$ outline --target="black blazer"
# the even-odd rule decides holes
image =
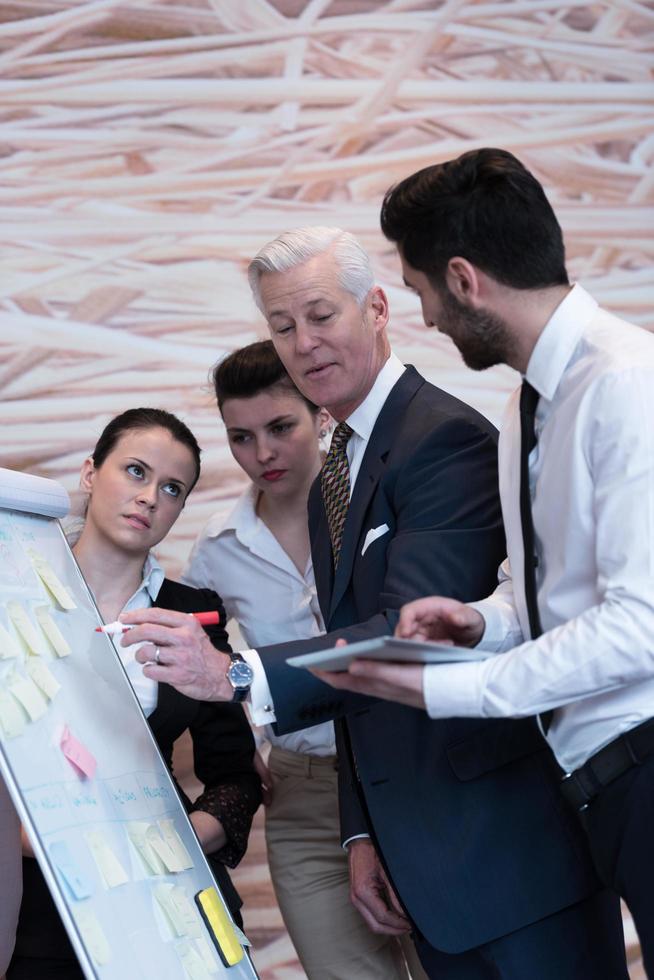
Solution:
[[[206,789],[194,803],[178,788],[187,811],[206,808],[222,820],[229,839],[225,848],[207,858],[233,916],[240,922],[239,909],[242,903],[223,862],[233,867],[243,855],[252,817],[261,800],[260,780],[254,769],[254,739],[241,705],[204,703],[187,698],[168,685],[159,684],[157,707],[147,719],[163,757],[172,773],[172,754],[174,741],[188,729],[192,736],[195,773]],[[8,980],[42,980],[49,975],[49,962],[60,977],[73,979],[82,976],[76,957],[36,860],[23,858],[23,898],[18,924],[15,951],[7,974]],[[217,594],[210,589],[197,589],[166,579],[162,585],[155,605],[184,612],[216,610],[221,614],[220,625],[205,628],[217,649],[229,651],[223,605]],[[212,791],[225,790],[224,811],[219,797],[217,806]]]
[[[233,837],[222,850],[207,857],[232,912],[242,904],[224,865],[235,867],[243,856],[252,819],[261,801],[261,783],[253,765],[255,746],[250,727],[241,704],[222,704],[201,702],[188,698],[169,685],[159,684],[157,705],[148,721],[163,757],[172,773],[173,743],[188,729],[191,734],[195,774],[206,790],[192,803],[178,785],[178,789],[188,813],[196,809],[206,809],[223,822],[228,838],[233,831]],[[220,625],[204,628],[215,647],[223,651],[230,651],[225,625],[226,617],[222,599],[211,589],[197,589],[165,578],[158,595],[155,606],[185,612],[220,611]],[[225,789],[224,799],[220,799],[219,789]]]
[[[278,730],[284,732],[346,715],[339,732],[340,783],[343,839],[367,830],[372,835],[399,896],[416,927],[434,947],[454,954],[507,934],[580,900],[598,887],[580,828],[559,795],[557,767],[533,720],[431,720],[424,711],[330,689],[307,672],[286,666],[286,656],[330,646],[341,636],[353,641],[392,632],[401,604],[419,596],[442,593],[467,602],[488,595],[495,587],[497,568],[505,553],[497,485],[495,429],[474,410],[428,383],[410,366],[390,393],[372,433],[355,486],[345,526],[339,564],[334,576],[328,529],[318,481],[311,490],[309,514],[315,575],[328,634],[322,638],[264,647],[260,652],[273,696]],[[385,525],[389,528],[363,551],[367,531]]]

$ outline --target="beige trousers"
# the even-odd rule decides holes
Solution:
[[[412,942],[408,939],[401,945],[395,938],[372,933],[350,901],[347,853],[341,848],[337,797],[338,789],[334,756],[324,758],[286,751],[273,745],[268,762],[272,778],[273,800],[266,812],[266,837],[271,875],[282,916],[308,980],[406,980],[410,975],[416,980],[425,978]],[[410,964],[409,975],[403,945]]]

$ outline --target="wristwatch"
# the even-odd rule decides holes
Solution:
[[[233,690],[232,702],[241,702],[245,701],[249,693],[254,677],[254,672],[250,666],[239,653],[231,652],[229,655],[232,661],[226,672],[226,676]]]

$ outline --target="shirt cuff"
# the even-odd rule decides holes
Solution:
[[[487,599],[468,603],[471,608],[475,609],[483,616],[485,623],[484,633],[476,648],[482,650],[493,652],[503,652],[523,642],[523,637],[518,620],[512,608],[501,600],[495,601],[491,596]]]
[[[423,691],[426,710],[430,718],[482,717],[483,671],[486,661],[431,665],[427,665],[423,672]]]
[[[343,849],[347,851],[348,846],[352,841],[360,839],[370,839],[370,834],[358,834],[350,837],[344,841],[341,845]]]
[[[253,670],[254,678],[250,690],[249,699],[245,704],[253,725],[264,725],[274,723],[276,719],[272,698],[266,675],[260,658],[256,650],[241,651],[241,655]]]

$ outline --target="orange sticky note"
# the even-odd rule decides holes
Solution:
[[[89,751],[70,731],[69,726],[65,726],[60,741],[60,746],[65,757],[78,772],[82,776],[90,779],[94,776],[97,764],[95,758]]]

